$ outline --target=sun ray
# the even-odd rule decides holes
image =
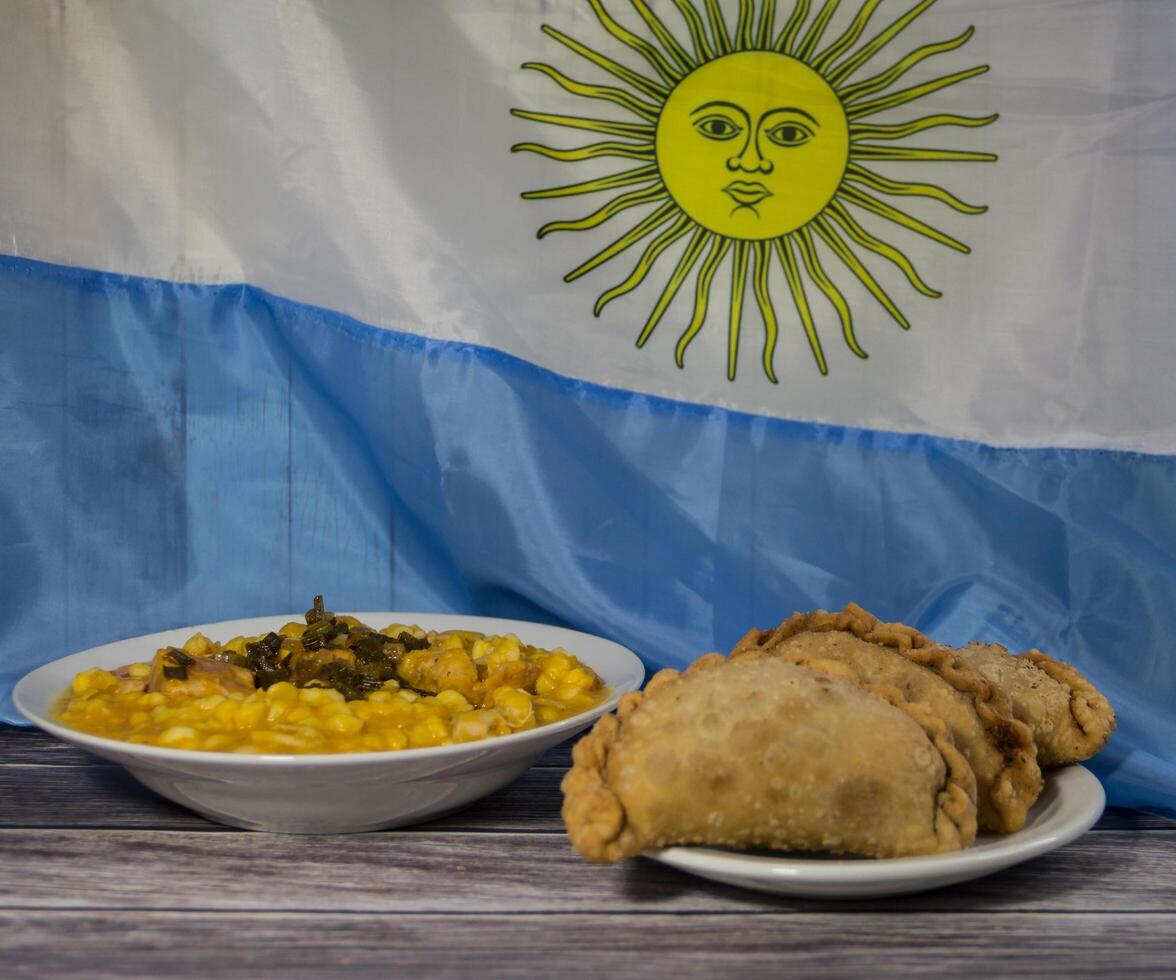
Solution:
[[[886,46],[916,19],[934,4],[937,0],[923,0],[909,10],[863,46],[825,74],[827,81],[835,88]]]
[[[790,54],[791,47],[800,31],[809,11],[810,0],[797,0],[792,13],[772,46],[775,51],[785,54]]]
[[[615,198],[584,218],[576,220],[563,220],[550,222],[542,226],[536,236],[542,238],[550,233],[558,231],[582,231],[597,227],[616,215],[629,208],[667,199],[669,195],[663,185],[650,188],[633,191]]]
[[[662,44],[665,49],[684,71],[688,72],[697,66],[697,62],[689,54],[663,22],[655,15],[644,0],[630,0],[631,4],[654,35]]]
[[[630,292],[636,288],[643,282],[654,263],[663,251],[690,231],[694,223],[683,213],[672,226],[664,231],[647,246],[641,257],[627,278],[603,293],[598,298],[594,307],[594,315],[599,317],[605,306],[613,300]]]
[[[776,0],[763,0],[755,43],[755,49],[766,50],[770,49],[774,30]]]
[[[981,65],[973,68],[954,73],[865,102],[854,103],[846,102],[846,115],[852,121],[883,111],[903,105],[932,93],[985,73],[989,71],[989,66]]]
[[[995,122],[998,116],[994,114],[984,117],[974,117],[951,114],[937,114],[900,124],[872,125],[852,124],[850,128],[851,140],[856,141],[868,139],[875,140],[898,140],[934,128],[945,126],[958,126],[968,128],[979,128]]]
[[[817,47],[831,18],[835,13],[840,4],[841,0],[826,0],[814,19],[794,56],[803,62],[808,63]]]
[[[696,62],[701,63],[712,60],[716,55],[707,37],[704,22],[689,0],[674,0],[675,4],[684,18],[694,46]]]
[[[705,6],[717,55],[729,54],[732,50],[732,43],[728,34],[724,15],[718,0],[705,0]]]
[[[736,375],[738,345],[741,328],[743,303],[746,286],[751,243],[745,240],[736,240],[734,244],[728,337],[728,380],[734,380]]]
[[[959,151],[919,147],[898,147],[872,146],[865,144],[855,144],[852,153],[852,160],[907,161],[991,162],[999,159],[995,154],[983,152]]]
[[[945,41],[922,46],[904,57],[888,69],[860,82],[837,89],[841,99],[856,99],[882,91],[923,61],[935,55],[956,50],[968,41],[974,33],[974,28],[970,27],[955,38]]]
[[[699,257],[706,244],[715,236],[701,226],[696,226],[692,238],[661,293],[636,342],[638,348],[643,347],[656,327]]]
[[[811,62],[812,67],[819,73],[824,73],[827,66],[851,48],[861,36],[877,7],[883,0],[866,0],[849,26],[841,36],[828,47],[814,57]]]
[[[564,282],[572,282],[608,261],[647,235],[671,217],[676,209],[672,201],[659,208],[626,233],[585,262],[564,276]]]
[[[642,101],[628,92],[609,86],[602,86],[580,82],[570,78],[551,66],[536,62],[527,62],[522,65],[523,69],[534,70],[546,75],[557,83],[561,88],[575,95],[611,102],[651,122],[655,122],[660,110],[660,106]]]
[[[900,269],[914,288],[922,294],[932,298],[938,298],[943,294],[929,286],[922,278],[908,257],[898,249],[880,240],[871,234],[857,222],[844,206],[834,200],[829,206],[829,215],[842,226],[851,239],[861,246],[890,261]]]
[[[740,0],[739,11],[734,44],[736,49],[743,51],[752,49],[754,44],[754,0]]]
[[[653,140],[657,131],[653,125],[617,122],[556,114],[544,113],[513,108],[509,111],[515,117],[537,122],[550,124],[575,129],[591,131],[609,135],[639,139]]]
[[[851,162],[847,167],[845,180],[863,184],[875,190],[898,196],[917,196],[938,200],[959,212],[974,215],[983,214],[988,210],[986,206],[968,204],[946,190],[938,186],[924,183],[895,181],[877,174],[858,164]]]
[[[644,58],[650,65],[671,87],[682,77],[683,72],[671,65],[663,55],[650,43],[634,34],[615,20],[607,11],[600,0],[588,0],[597,18],[608,33]]]
[[[869,271],[840,238],[836,229],[830,226],[829,219],[822,215],[815,218],[812,224],[818,235],[866,287],[904,330],[911,328],[909,322]]]
[[[669,93],[669,89],[603,55],[598,53],[558,30],[547,25],[542,25],[542,31],[598,67],[620,79],[644,94],[663,102]]]
[[[541,144],[527,142],[515,144],[511,148],[511,152],[528,152],[563,162],[575,162],[608,157],[653,161],[657,155],[653,144],[638,144],[615,142],[596,143],[581,147],[565,149],[549,147]]]
[[[731,246],[732,240],[723,236],[714,236],[711,248],[699,271],[696,283],[694,309],[691,321],[679,339],[675,348],[675,359],[679,368],[684,367],[684,356],[686,349],[700,330],[705,320],[708,307],[710,289],[715,273]]]
[[[773,240],[779,258],[784,269],[787,282],[819,370],[822,375],[828,375],[828,368],[823,350],[815,325],[795,257],[792,251],[788,236],[784,236]]]
[[[811,233],[807,227],[801,227],[794,235],[806,269],[810,277],[822,291],[838,314],[846,344],[854,354],[863,359],[867,359],[868,355],[861,347],[855,335],[852,314],[844,296],[828,276],[820,262]]]
[[[545,199],[572,196],[617,188],[653,180],[660,182],[658,168],[654,165],[647,165],[608,176],[562,186],[525,192],[521,195],[525,199]]]
[[[855,187],[843,186],[837,195],[844,199],[906,228],[965,254],[970,254],[971,249],[965,244],[912,216],[879,200]]]
[[[754,252],[753,291],[763,319],[765,335],[762,363],[765,374],[774,385],[778,382],[774,369],[774,354],[778,339],[778,322],[770,294],[769,282],[770,262],[770,247],[767,241],[754,241]]]

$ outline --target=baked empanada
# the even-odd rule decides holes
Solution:
[[[909,700],[923,703],[946,722],[956,746],[967,759],[976,775],[979,827],[1006,833],[1020,830],[1043,785],[1031,729],[1014,718],[1007,695],[949,649],[937,646],[920,632],[901,624],[886,624],[852,603],[843,612],[796,614],[772,631],[751,630],[731,652],[734,660],[755,651],[830,673],[829,662],[849,666],[861,684],[894,686]]]
[[[629,694],[573,748],[573,766],[563,779],[563,815],[573,847],[591,862],[612,862],[660,845],[692,844],[835,852],[890,857],[951,851],[970,845],[976,832],[975,783],[970,767],[952,743],[944,723],[922,705],[906,704],[895,690],[872,693],[856,685],[768,657],[747,657],[732,663],[712,653],[681,674],[664,669],[639,693]]]
[[[1103,748],[1116,726],[1115,714],[1106,698],[1076,669],[1036,650],[1013,656],[1000,645],[972,643],[956,652],[987,679],[1001,688],[1009,697],[1014,716],[1031,727],[1037,745],[1038,761],[1043,766],[1060,766],[1088,759]]]

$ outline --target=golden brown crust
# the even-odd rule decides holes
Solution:
[[[772,631],[749,630],[731,653],[733,659],[757,652],[769,653],[787,640],[806,632],[846,632],[866,642],[892,649],[914,663],[936,673],[953,688],[969,697],[991,744],[1001,755],[1004,761],[981,803],[982,825],[1004,833],[1020,830],[1043,785],[1031,728],[1014,718],[1008,697],[1000,687],[986,679],[948,648],[940,647],[919,631],[902,623],[885,623],[853,602],[840,612],[795,613]]]
[[[1050,754],[1049,765],[1061,765],[1090,758],[1105,746],[1117,724],[1115,713],[1105,696],[1074,667],[1037,650],[1018,655],[1029,661],[1055,681],[1068,689],[1070,712],[1075,726],[1081,734],[1073,739],[1070,753],[1064,754],[1059,750]]]
[[[718,654],[707,654],[690,665],[682,675],[672,669],[658,672],[643,691],[626,695],[619,704],[616,716],[604,716],[573,749],[573,765],[560,784],[565,796],[562,813],[573,847],[589,861],[606,863],[632,856],[660,842],[638,833],[629,822],[624,803],[609,783],[609,755],[622,729],[649,698],[678,679],[717,669],[732,662]],[[934,801],[933,828],[935,844],[924,843],[919,853],[941,852],[967,847],[976,835],[975,779],[971,767],[954,745],[946,724],[925,705],[910,703],[896,688],[863,688],[893,706],[917,724],[942,761],[943,779]],[[830,661],[825,672],[837,676],[842,665]],[[862,689],[856,681],[850,686]]]

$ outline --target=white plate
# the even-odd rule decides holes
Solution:
[[[1047,773],[1043,792],[1022,830],[1008,835],[981,833],[970,849],[946,854],[894,859],[838,858],[791,853],[779,855],[751,854],[701,847],[672,847],[646,851],[646,856],[684,871],[735,886],[784,895],[838,899],[890,896],[929,890],[985,876],[1059,848],[1085,833],[1099,818],[1105,806],[1105,794],[1099,781],[1083,766],[1075,765]]]
[[[32,723],[63,740],[125,766],[141,782],[165,796],[212,819],[248,829],[290,833],[341,833],[402,826],[427,820],[463,807],[519,777],[544,751],[591,725],[598,716],[613,708],[624,693],[640,688],[645,672],[637,656],[616,642],[575,631],[529,622],[445,614],[405,612],[360,612],[351,614],[377,629],[392,623],[416,624],[428,630],[472,630],[490,634],[515,633],[523,642],[547,649],[562,647],[593,668],[610,688],[609,697],[589,710],[554,723],[482,741],[397,751],[294,755],[244,755],[140,745],[86,734],[58,723],[52,707],[78,672],[94,666],[108,668],[149,660],[160,647],[181,644],[196,631],[222,643],[237,635],[259,635],[301,618],[301,614],[204,624],[130,639],[73,654],[32,671],[17,684],[13,694],[16,706]]]

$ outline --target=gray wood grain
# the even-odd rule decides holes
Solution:
[[[1176,976],[1176,821],[1128,811],[1108,811],[1096,830],[1058,852],[984,879],[920,896],[850,903],[791,900],[728,888],[640,859],[609,867],[588,866],[570,851],[559,822],[559,780],[569,761],[566,743],[510,787],[447,819],[403,831],[325,838],[244,833],[212,824],[152,794],[122,770],[38,733],[0,728],[0,973],[5,977],[322,977],[327,976],[568,977],[820,976],[829,980],[862,976],[1099,977]]]
[[[642,858],[610,866],[590,866],[575,855],[562,835],[458,833],[411,830],[336,837],[301,837],[242,832],[208,833],[134,831],[0,830],[0,908],[41,908],[254,910],[261,901],[268,909],[382,911],[411,909],[436,913],[618,911],[714,912],[747,909],[799,910],[812,905],[712,884]],[[901,908],[906,910],[1176,912],[1176,849],[1169,835],[1109,831],[1087,836],[1062,849],[999,874],[921,896],[837,905],[837,909]]]
[[[380,915],[198,914],[140,913],[0,913],[0,930],[5,936],[5,975],[14,978],[84,977],[95,980],[131,977],[303,978],[356,977],[600,978],[605,977],[820,977],[824,980],[869,977],[1067,978],[1171,976],[1176,969],[1173,935],[1176,916],[946,914],[916,917],[869,912],[848,917],[821,913],[692,916],[589,914],[467,916],[457,922],[404,910]]]
[[[68,767],[0,764],[0,828],[85,828],[159,830],[224,833],[232,829],[206,819],[153,793],[119,766]],[[534,768],[504,789],[455,814],[424,825],[433,830],[559,833],[565,831],[559,811],[563,799],[558,787],[564,771],[552,768]]]

